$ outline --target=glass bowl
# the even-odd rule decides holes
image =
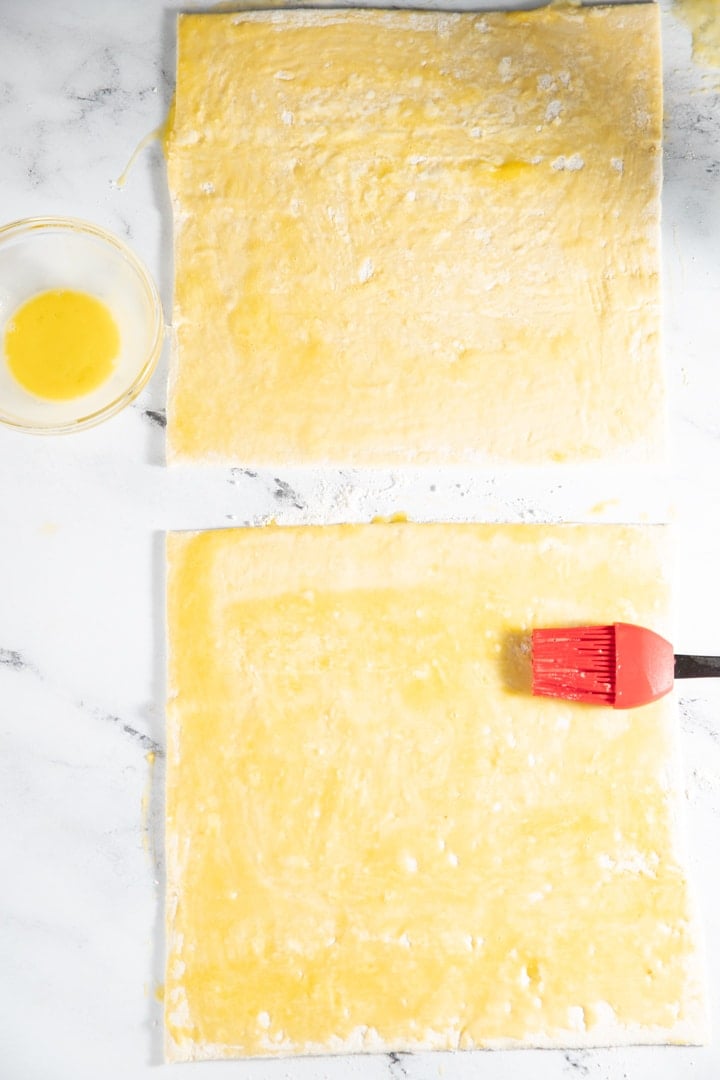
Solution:
[[[0,413],[0,422],[16,429],[39,434],[59,434],[88,428],[114,415],[137,396],[150,377],[158,361],[165,333],[161,302],[153,280],[139,259],[115,236],[89,223],[71,218],[29,218],[0,227]],[[46,400],[26,390],[11,374],[4,351],[5,331],[9,319],[22,304],[38,293],[57,289],[82,291],[103,301],[115,319],[120,337],[120,350],[110,376],[100,385],[84,395],[62,400]]]

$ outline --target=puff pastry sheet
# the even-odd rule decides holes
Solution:
[[[170,1060],[351,1051],[698,1041],[706,1032],[696,936],[678,833],[680,794],[675,746],[676,706],[672,697],[629,712],[530,697],[527,634],[532,626],[630,620],[668,633],[665,535],[658,527],[381,525],[245,529],[169,536],[168,612],[170,652],[168,721],[166,1031]]]
[[[289,11],[181,16],[179,26],[176,113],[167,151],[175,226],[175,340],[171,367],[168,460],[271,464],[340,463],[360,465],[653,459],[663,439],[663,384],[659,344],[658,224],[661,147],[661,73],[657,4],[496,14],[359,11]]]

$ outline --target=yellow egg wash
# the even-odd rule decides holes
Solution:
[[[238,529],[170,534],[168,594],[167,963],[165,1009],[169,1060],[343,1051],[692,1041],[703,1029],[695,940],[684,872],[675,843],[679,796],[674,787],[676,705],[672,697],[626,713],[530,696],[526,636],[531,626],[611,621],[619,612],[646,626],[666,628],[668,596],[664,532],[659,527],[376,523],[367,525]]]
[[[5,332],[4,349],[9,370],[20,385],[36,396],[50,400],[66,400],[82,396],[97,388],[110,376],[120,349],[120,334],[115,320],[106,305],[97,298],[83,292],[64,289],[55,289],[38,294],[27,301],[11,316]]]
[[[182,16],[178,24],[177,107],[165,140],[176,227],[173,365],[168,426],[168,460],[297,465],[341,460],[351,465],[432,465],[476,461],[537,462],[653,458],[662,444],[665,409],[660,349],[659,232],[662,89],[659,11],[654,3],[574,9],[570,6],[521,12],[271,11]]]
[[[690,29],[692,36],[692,54],[694,62],[709,67],[720,68],[720,9],[717,4],[717,0],[675,0],[675,11]]]
[[[166,117],[161,124],[146,134],[137,144],[120,176],[116,179],[115,183],[118,188],[124,187],[130,172],[142,151],[159,139],[164,157],[167,158],[168,145],[172,132],[175,113],[175,95],[173,94]]]

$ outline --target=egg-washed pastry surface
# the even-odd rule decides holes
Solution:
[[[527,636],[532,626],[632,621],[668,633],[664,533],[659,527],[373,524],[352,526],[245,529],[169,536],[168,625],[169,638],[166,1035],[170,1060],[351,1051],[697,1041],[704,1037],[704,1011],[694,926],[677,834],[676,706],[672,697],[628,712],[531,697]]]
[[[659,343],[658,223],[661,138],[661,77],[658,5],[491,14],[298,10],[180,17],[176,112],[167,152],[175,225],[175,335],[170,382],[168,450],[169,461],[386,464],[653,458],[662,440],[663,389]]]

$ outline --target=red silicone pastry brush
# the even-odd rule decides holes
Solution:
[[[626,623],[615,623],[610,625],[538,629],[532,631],[532,694],[629,709],[650,703],[672,690],[674,679],[720,676],[720,657],[675,655],[671,643],[649,629]]]

